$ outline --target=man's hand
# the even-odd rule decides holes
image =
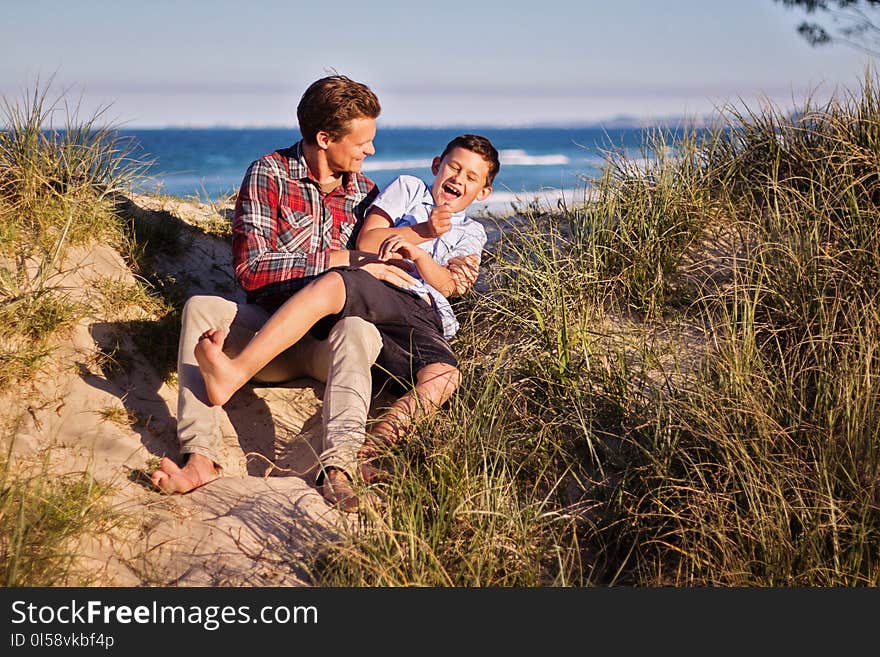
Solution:
[[[479,272],[479,263],[478,258],[474,255],[456,256],[450,259],[447,264],[447,268],[451,273],[455,286],[454,296],[462,296],[469,291],[478,278]]]
[[[377,254],[363,251],[351,250],[346,252],[345,262],[335,266],[345,266],[365,270],[379,280],[384,281],[403,288],[408,288],[418,282],[408,273],[412,268],[411,263],[399,257],[382,263]]]
[[[369,273],[379,280],[389,283],[401,288],[407,289],[416,284],[418,282],[399,266],[377,262],[361,265],[359,268]]]
[[[448,203],[433,207],[428,222],[433,237],[437,237],[449,231],[451,227],[452,210],[450,208]]]

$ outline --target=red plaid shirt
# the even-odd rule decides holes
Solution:
[[[339,187],[324,196],[308,169],[300,141],[290,147],[264,156],[252,163],[245,174],[236,202],[233,223],[232,251],[235,277],[247,293],[248,302],[274,307],[281,303],[313,277],[327,270],[330,250],[353,249],[357,231],[362,224],[366,211],[378,193],[377,185],[360,173],[347,174]]]

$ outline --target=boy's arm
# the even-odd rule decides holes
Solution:
[[[398,235],[392,235],[381,244],[378,253],[380,260],[390,260],[400,256],[406,258],[414,263],[424,281],[433,287],[447,298],[455,293],[458,287],[451,271],[446,267],[437,263],[429,253],[411,242],[406,241]]]
[[[398,236],[410,243],[419,244],[433,239],[446,232],[450,229],[452,212],[445,203],[432,209],[429,221],[415,224],[411,226],[393,227],[393,219],[383,210],[377,207],[372,207],[368,213],[357,239],[357,249],[365,251],[377,252],[384,241],[389,237]]]
[[[412,251],[413,255],[423,258],[422,254],[429,255],[428,260],[421,260],[422,264],[419,270],[424,280],[430,284],[447,297],[454,296],[462,296],[470,290],[478,278],[479,272],[479,257],[474,254],[458,255],[449,259],[446,265],[439,265],[425,250],[415,247]],[[380,260],[392,260],[393,256],[389,245],[407,241],[397,235],[391,235],[397,239],[392,241],[386,240],[381,244],[379,249],[382,253]],[[403,249],[396,252],[403,254]],[[409,249],[404,252],[409,253]]]

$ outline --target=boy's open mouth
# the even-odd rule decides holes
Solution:
[[[457,198],[461,196],[462,192],[454,187],[447,183],[448,184],[444,184],[442,188],[444,192]]]

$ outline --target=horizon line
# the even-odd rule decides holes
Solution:
[[[673,114],[655,117],[643,117],[623,114],[603,118],[577,121],[573,120],[557,121],[537,121],[512,123],[458,122],[440,124],[434,123],[418,123],[404,122],[384,124],[380,121],[378,127],[382,129],[408,129],[441,130],[469,128],[470,129],[524,129],[547,128],[580,128],[607,127],[612,124],[627,127],[646,127],[673,122],[705,123],[712,117],[711,113],[699,115]],[[216,123],[212,124],[174,123],[157,124],[153,123],[135,124],[124,122],[115,127],[122,129],[156,130],[173,129],[209,130],[213,129],[244,130],[262,129],[271,130],[298,130],[298,126],[289,124],[256,123],[250,124]]]

